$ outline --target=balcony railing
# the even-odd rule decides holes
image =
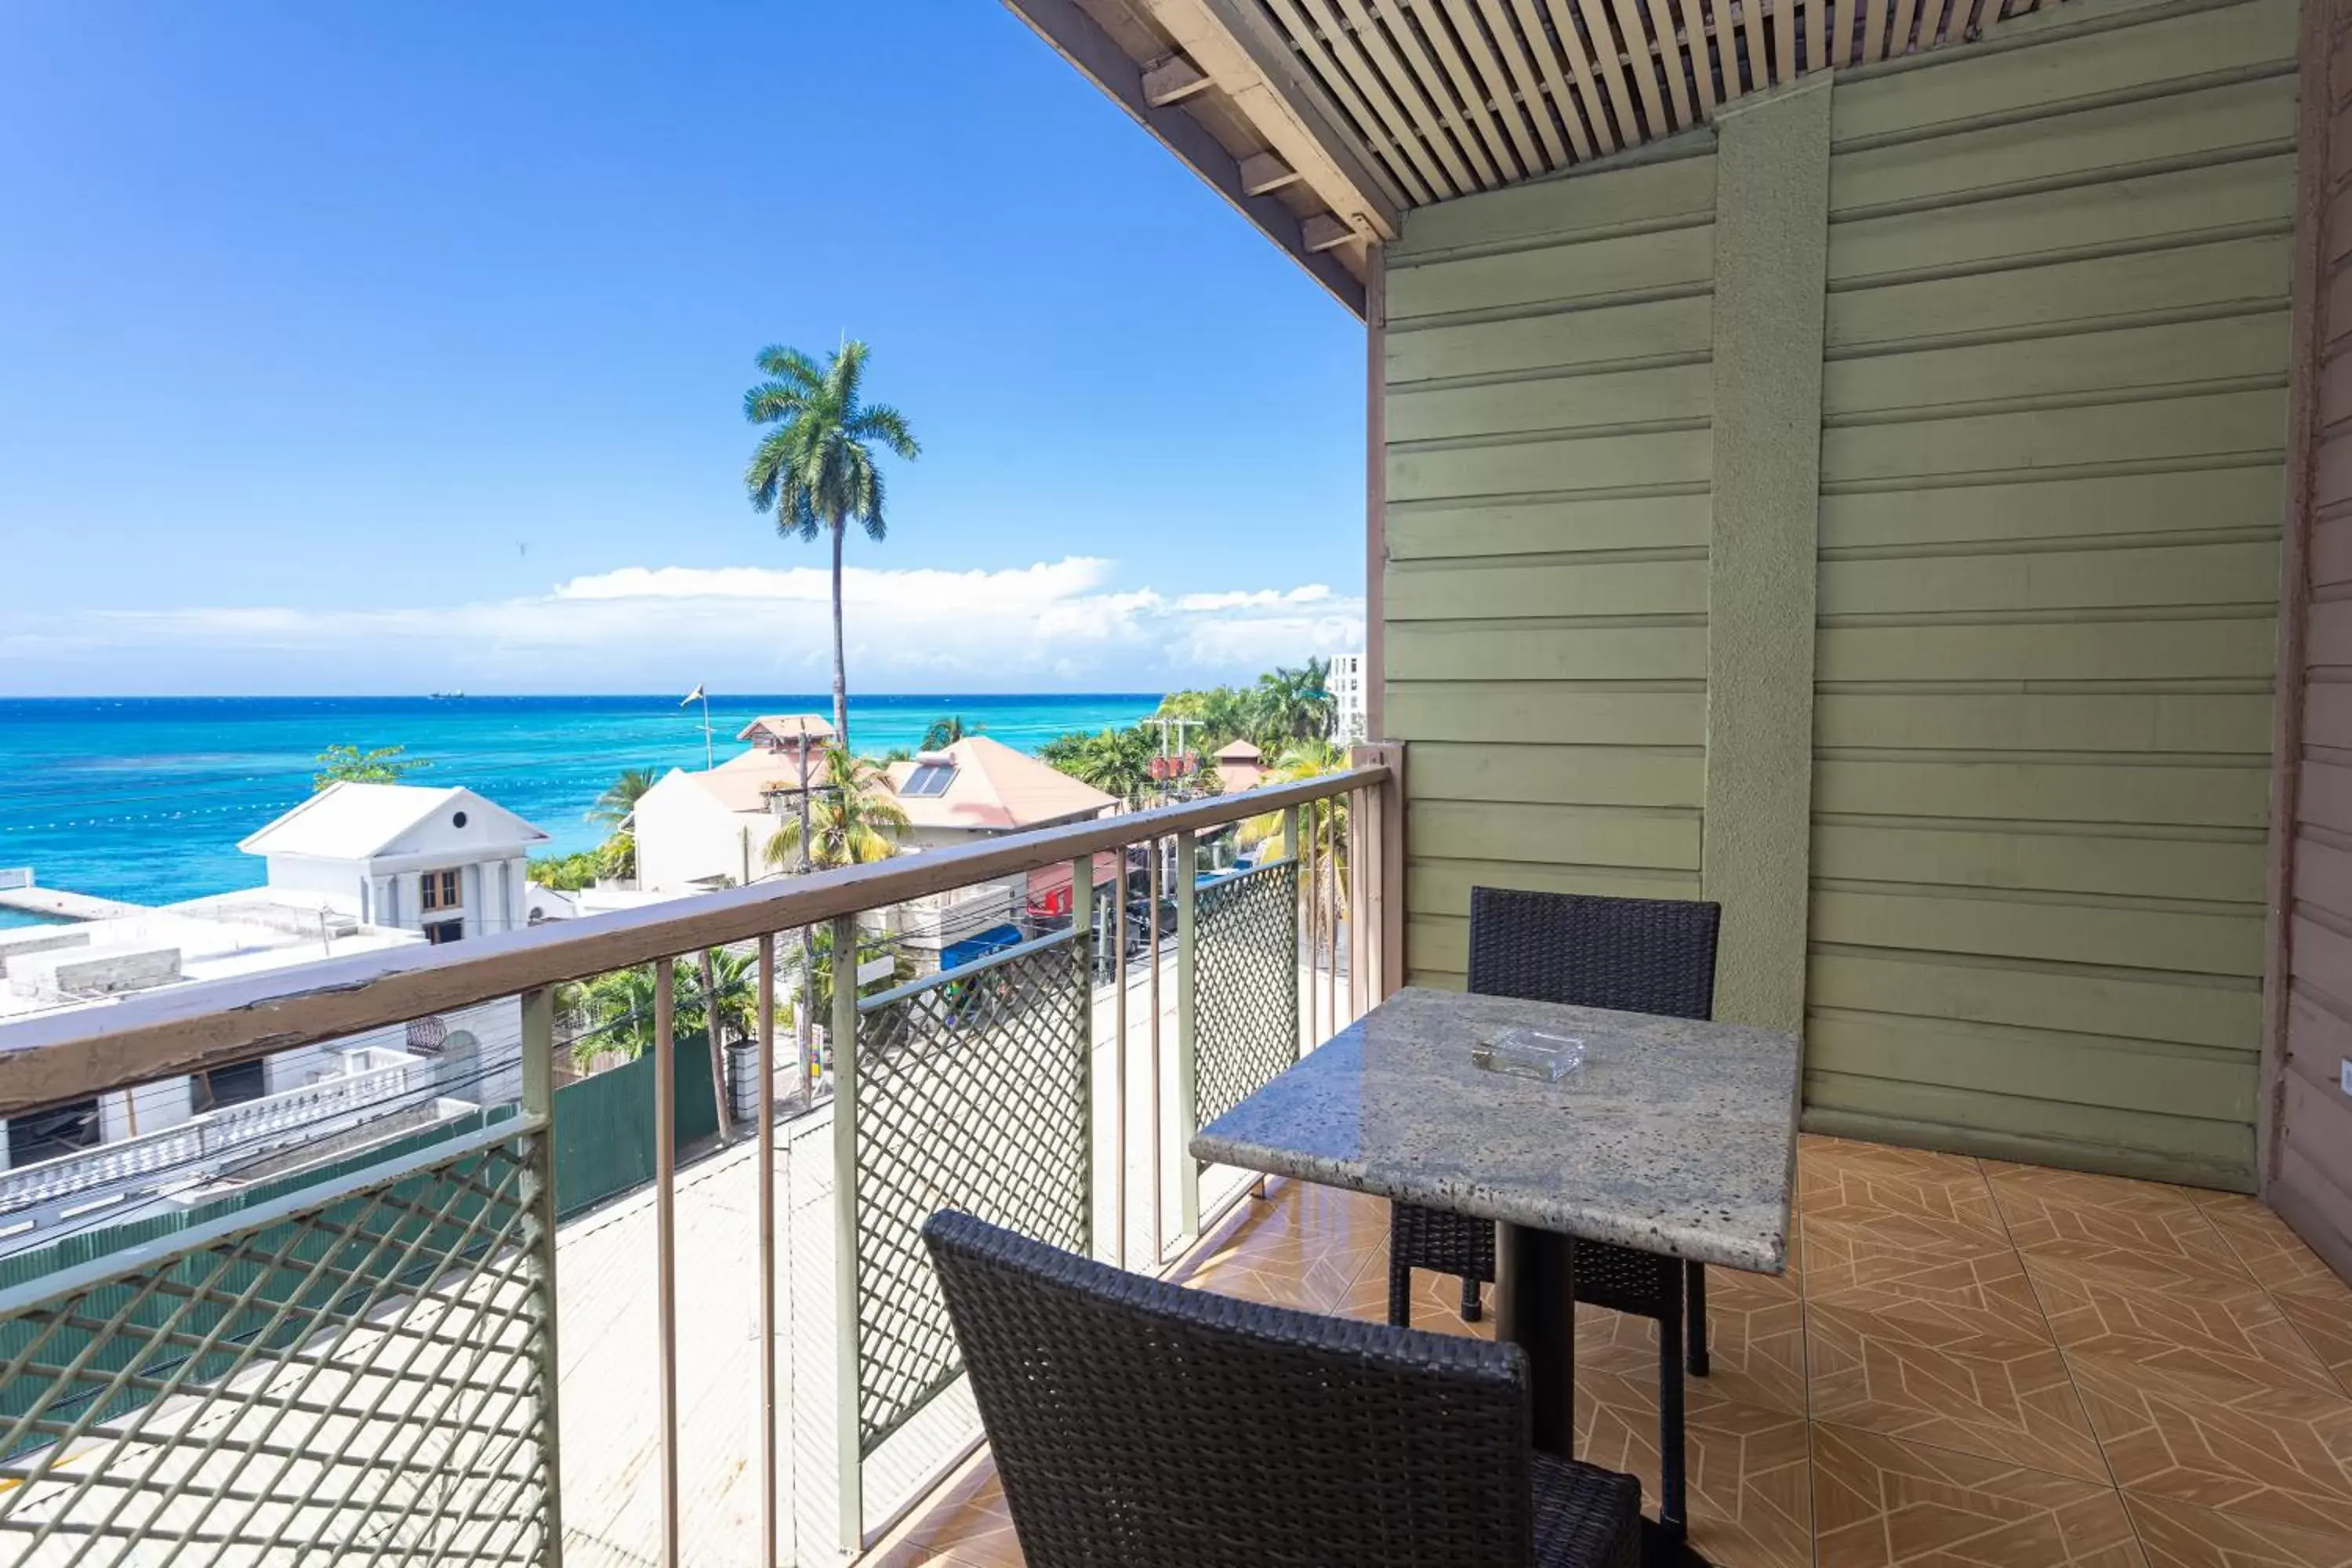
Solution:
[[[0,1562],[162,1561],[184,1545],[209,1561],[655,1562],[829,1562],[870,1542],[979,1441],[979,1428],[917,1227],[950,1205],[1137,1269],[1165,1268],[1251,1189],[1243,1173],[1202,1169],[1185,1151],[1192,1131],[1326,1037],[1398,980],[1402,821],[1394,750],[1372,746],[1331,776],[438,948],[379,953],[172,991],[0,1028],[0,1117],[510,997],[521,999],[520,1102],[462,1132],[414,1136],[165,1229],[92,1235],[0,1290]],[[835,1095],[781,1124],[780,952],[809,927],[852,952],[861,914],[1066,864],[1075,908],[1011,949],[901,984],[820,986]],[[556,1226],[555,989],[563,983],[651,964],[651,1191]],[[759,1112],[746,1139],[679,1173],[679,1029],[677,968],[747,943],[756,955]],[[1271,825],[1249,869],[1200,874],[1198,836],[1245,819]]]

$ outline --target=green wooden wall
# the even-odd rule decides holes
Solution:
[[[2186,7],[2082,0],[1975,45],[1829,83],[1817,504],[1809,944],[1802,990],[1807,1125],[1823,1131],[2240,1188],[2252,1185],[2273,642],[2283,489],[2297,17],[2291,0]],[[1691,895],[1708,885],[1707,736],[1736,716],[1707,710],[1708,542],[1737,510],[1712,493],[1712,460],[1770,415],[1720,395],[1709,364],[1711,298],[1770,259],[1714,254],[1716,132],[1699,132],[1679,159],[1572,177],[1416,211],[1390,258],[1388,729],[1409,743],[1408,963],[1419,980],[1459,984],[1472,883]]]
[[[1699,889],[1709,527],[1714,155],[1704,144],[1662,163],[1507,191],[1418,211],[1390,258],[1387,339],[1386,728],[1412,742],[1408,834],[1408,966],[1423,982],[1462,984],[1469,888],[1481,883],[1643,896],[1695,896]]]

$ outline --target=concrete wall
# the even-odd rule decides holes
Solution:
[[[1721,898],[1724,1014],[1805,1028],[1807,1124],[1857,1135],[2238,1188],[2253,1185],[2273,644],[2284,467],[2297,11],[2284,0],[2183,9],[2080,1],[1963,49],[1753,100],[1653,161],[1417,211],[1389,259],[1387,730],[1409,743],[1408,965],[1420,980],[1459,984],[1472,883]]]

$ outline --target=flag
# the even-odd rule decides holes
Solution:
[[[706,697],[703,684],[698,683],[697,687],[681,700],[680,707],[689,706]]]

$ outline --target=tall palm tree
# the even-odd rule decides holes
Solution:
[[[749,422],[775,427],[761,439],[745,471],[745,483],[755,511],[774,514],[778,536],[810,542],[829,531],[832,550],[834,734],[842,744],[848,743],[842,598],[844,548],[847,523],[854,518],[875,542],[887,538],[884,479],[875,458],[877,444],[909,461],[919,456],[919,447],[901,412],[887,405],[867,405],[860,396],[868,345],[851,339],[822,367],[802,351],[773,344],[760,351],[756,363],[765,380],[746,391],[743,408]]]
[[[968,736],[985,732],[984,725],[968,725],[961,715],[948,715],[934,721],[924,732],[919,750],[926,752],[941,751]]]
[[[880,770],[836,742],[822,747],[823,783],[813,788],[808,805],[808,858],[813,868],[823,869],[883,860],[894,852],[896,836],[908,825],[908,816],[890,794]],[[781,869],[796,866],[802,847],[802,826],[797,817],[786,817],[764,847],[767,864]]]

